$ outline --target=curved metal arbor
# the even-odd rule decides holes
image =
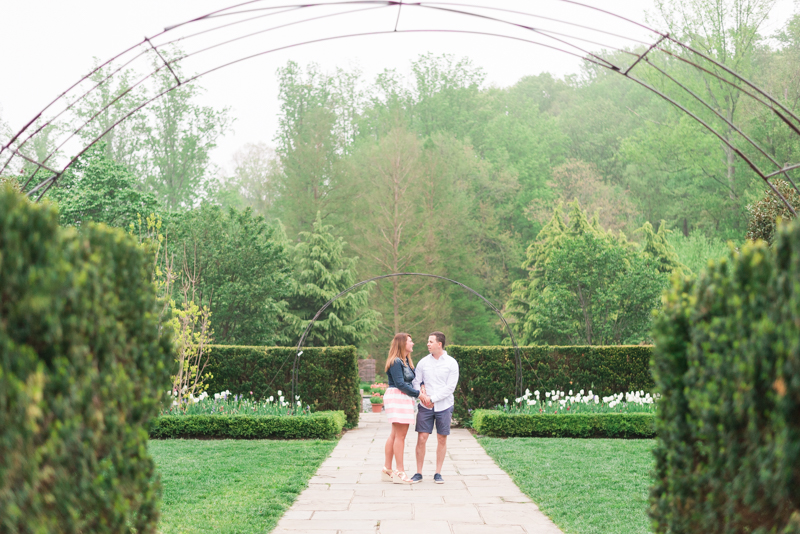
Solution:
[[[522,396],[523,391],[521,358],[519,349],[515,340],[513,333],[500,310],[484,297],[473,289],[457,281],[442,276],[424,273],[407,273],[395,273],[377,276],[360,282],[342,291],[327,302],[313,317],[298,342],[297,350],[292,369],[292,400],[295,396],[298,365],[304,343],[315,322],[328,307],[339,298],[352,290],[371,282],[383,279],[408,276],[425,277],[443,280],[457,285],[478,297],[493,310],[497,313],[510,337],[515,353],[515,369],[516,373],[515,390],[517,396]]]
[[[0,148],[0,176],[16,161],[31,169],[22,178],[26,193],[39,200],[72,163],[101,138],[139,110],[178,87],[230,65],[292,47],[346,38],[430,32],[470,34],[475,36],[501,38],[573,56],[627,78],[659,96],[696,121],[749,166],[796,216],[795,210],[770,181],[773,177],[783,176],[800,192],[792,176],[800,166],[800,162],[781,162],[739,126],[694,91],[676,71],[677,64],[754,103],[792,136],[800,136],[800,120],[790,109],[750,81],[709,56],[670,35],[611,12],[571,0],[554,0],[561,16],[523,2],[518,10],[485,3],[385,0],[337,0],[275,5],[275,0],[250,0],[177,24],[141,41],[105,62],[64,91]],[[141,102],[133,95],[149,79],[160,74],[170,76],[174,84]],[[370,28],[367,32],[342,34],[330,19],[351,18]],[[124,79],[128,70],[144,64],[147,73],[113,91],[112,84]],[[100,94],[102,107],[88,117],[79,113],[81,103]],[[318,36],[315,40],[298,41],[293,30],[299,25],[313,26]],[[579,11],[591,11],[593,25],[578,24],[569,17]],[[55,133],[51,148],[38,157],[32,149],[37,141],[46,141]],[[181,80],[177,66],[196,65],[198,74]],[[431,27],[429,19],[414,19],[418,11],[441,20],[441,27]],[[626,29],[624,33],[607,31],[604,27],[609,20]],[[604,52],[589,52],[589,45],[602,47]],[[185,51],[170,53],[178,45]]]

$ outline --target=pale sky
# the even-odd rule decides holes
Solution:
[[[15,132],[49,102],[91,69],[94,57],[104,60],[168,26],[231,5],[233,0],[68,0],[7,0],[0,3],[0,115]],[[236,130],[221,140],[211,159],[218,165],[229,168],[232,154],[246,142],[272,142],[276,130],[278,109],[276,69],[291,59],[303,65],[313,61],[326,70],[359,65],[368,80],[387,67],[407,72],[411,61],[426,52],[469,57],[486,71],[488,85],[509,86],[523,76],[549,72],[558,76],[579,71],[579,59],[514,41],[482,36],[445,33],[413,33],[350,38],[291,48],[240,63],[201,78],[200,83],[206,90],[202,103],[232,108]],[[390,30],[397,19],[397,8],[393,7],[291,27],[280,35],[270,34],[257,43],[244,42],[234,51],[209,55],[185,66],[185,72],[199,72],[223,62],[272,47],[337,34]],[[578,9],[561,0],[460,0],[464,2],[509,7],[630,35],[646,40],[647,33],[588,9]],[[402,9],[398,29],[427,28],[455,28],[476,31],[498,31],[491,23],[448,17],[409,6]],[[584,0],[590,4],[639,22],[647,22],[646,12],[653,9],[653,0]],[[778,0],[765,34],[778,29],[794,10],[793,0]],[[284,5],[287,1],[267,0],[258,5]],[[594,52],[600,47],[588,45]],[[589,35],[578,29],[579,35]]]

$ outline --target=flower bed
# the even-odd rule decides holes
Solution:
[[[278,399],[273,396],[260,400],[256,400],[252,391],[248,395],[240,394],[232,394],[227,390],[220,393],[214,393],[213,398],[204,392],[197,396],[187,396],[181,399],[175,391],[167,391],[167,404],[161,408],[161,415],[250,415],[254,416],[267,415],[275,416],[302,415],[311,413],[310,405],[303,406],[300,396],[296,396],[292,404],[283,397],[282,391],[278,390]]]
[[[344,411],[326,411],[300,415],[254,415],[236,414],[232,415],[204,414],[163,415],[153,420],[150,429],[150,437],[156,439],[187,438],[267,439],[332,439],[342,432],[346,419]]]
[[[511,413],[498,410],[476,410],[473,415],[473,427],[479,434],[495,437],[553,437],[576,438],[652,438],[656,436],[654,427],[655,413],[561,413],[557,414],[545,413]]]
[[[604,413],[631,414],[636,413],[655,414],[658,397],[651,397],[649,393],[642,391],[615,394],[601,398],[590,390],[585,394],[583,389],[574,394],[572,390],[568,392],[554,390],[548,391],[543,395],[537,390],[533,392],[527,389],[525,395],[515,399],[512,404],[506,397],[503,405],[498,407],[500,411],[513,414],[571,414]]]
[[[490,436],[519,437],[562,437],[585,438],[599,437],[614,438],[650,438],[655,436],[654,419],[658,397],[652,397],[642,391],[615,394],[601,398],[590,391],[567,392],[555,390],[547,391],[543,395],[538,391],[526,390],[526,394],[509,402],[508,398],[495,410],[478,410],[473,414],[472,425],[478,433]]]
[[[198,396],[187,395],[182,398],[174,391],[168,392],[166,406],[162,408],[160,416],[153,421],[150,430],[150,438],[205,438],[260,439],[278,438],[289,439],[331,439],[342,432],[346,419],[343,411],[325,411],[312,413],[309,406],[304,406],[298,395],[291,404],[279,390],[277,400],[273,396],[262,400],[255,400],[252,392],[248,395],[231,394],[228,390],[210,396],[204,392]]]

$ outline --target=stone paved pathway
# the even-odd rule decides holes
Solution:
[[[562,533],[492,460],[467,430],[454,428],[448,440],[448,450],[442,474],[447,483],[439,485],[433,483],[436,441],[435,434],[428,441],[422,482],[414,485],[403,485],[381,482],[380,471],[383,463],[384,445],[391,429],[384,414],[362,414],[359,428],[346,433],[310,481],[309,486],[282,518],[273,534],[510,534],[518,533],[539,534],[558,534]],[[414,449],[416,437],[412,424],[407,437],[404,462],[410,477],[415,471]]]

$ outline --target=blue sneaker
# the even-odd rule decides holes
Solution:
[[[417,483],[421,482],[423,478],[421,474],[419,473],[415,473],[411,479],[412,484],[413,483]]]
[[[434,476],[434,482],[438,484],[444,484],[444,481],[441,475],[442,474],[436,473]]]

